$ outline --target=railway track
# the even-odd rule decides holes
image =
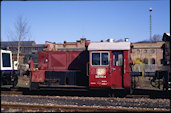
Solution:
[[[107,97],[112,96],[106,93],[104,93],[105,91],[102,92],[102,91],[97,92],[97,91],[92,92],[86,91],[87,92],[83,91],[65,91],[59,90],[56,92],[52,90],[42,90],[30,91],[29,88],[23,88],[21,87],[17,88],[1,88],[1,95],[38,95],[42,96],[44,95],[55,96],[59,95],[57,96],[77,96],[94,97]],[[152,91],[136,90],[138,91],[134,91],[136,92],[132,94],[128,94],[124,96],[121,96],[122,92],[118,92],[121,94],[117,95],[119,94],[114,95],[114,97],[125,98],[136,98],[134,99],[141,98],[148,98],[155,99],[160,98],[167,99],[171,99],[170,95],[171,93],[170,91],[169,93],[167,92]]]
[[[1,95],[1,111],[4,112],[32,112],[38,112],[36,111],[43,112],[61,112],[65,111],[72,112],[169,112],[170,110],[170,100],[168,99],[152,99],[144,98],[138,99],[126,98],[122,98],[106,97],[83,97],[63,96],[46,96],[18,95]]]
[[[169,110],[161,109],[151,109],[135,108],[125,108],[121,107],[119,108],[115,107],[117,108],[100,107],[92,106],[94,107],[88,106],[62,106],[42,105],[38,105],[22,104],[11,104],[1,103],[1,111],[4,112],[169,112]]]
[[[103,91],[96,92],[98,91],[91,92],[90,90],[90,92],[86,91],[88,92],[82,91],[64,91],[60,90],[56,92],[57,91],[49,90],[44,90],[30,91],[29,88],[1,88],[1,95],[37,95],[41,96],[45,95],[54,96],[76,96],[93,97],[109,97],[109,94],[103,92],[105,92],[106,91],[101,92]],[[128,94],[124,96],[116,95],[114,95],[114,97],[125,98],[136,98],[134,99],[141,98],[148,98],[155,99],[160,98],[167,99],[171,99],[170,95],[171,93],[171,92],[167,93],[168,92],[151,91],[137,90],[138,91],[134,91],[136,92],[132,94]],[[119,93],[122,94],[122,93],[123,92]]]
[[[40,95],[42,94],[28,93],[21,91],[14,89],[16,90],[6,91],[1,91],[1,95],[30,95],[28,94],[35,95]],[[150,96],[148,95],[126,95],[125,98],[136,98],[134,99],[141,98],[150,98]],[[83,96],[84,96],[84,95],[83,94]]]

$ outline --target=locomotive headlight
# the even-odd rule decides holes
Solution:
[[[45,60],[45,63],[49,62],[48,61],[47,57]]]

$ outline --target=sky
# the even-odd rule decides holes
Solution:
[[[60,43],[63,43],[64,41],[71,42],[75,42],[76,40],[80,40],[80,38],[85,38],[91,41],[97,41],[106,40],[110,38],[117,40],[121,39],[128,38],[130,42],[136,42],[144,40],[149,39],[150,35],[150,16],[149,8],[152,8],[151,17],[152,15],[152,35],[157,34],[162,35],[166,32],[170,32],[170,0],[127,0],[113,0],[105,1],[100,1],[1,1],[1,41],[10,41],[7,35],[10,30],[14,31],[14,24],[19,16],[21,16],[28,21],[28,25],[30,26],[30,40],[36,41],[37,44],[45,44],[45,41]]]

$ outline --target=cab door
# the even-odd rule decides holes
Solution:
[[[113,88],[122,88],[123,86],[123,51],[112,51],[112,53],[111,58],[112,56],[111,61],[112,61],[111,64],[111,84]]]
[[[92,87],[111,87],[110,84],[110,80],[111,80],[109,67],[110,63],[109,61],[110,57],[110,52],[108,51],[91,51],[90,54],[90,58],[89,73],[89,86]]]

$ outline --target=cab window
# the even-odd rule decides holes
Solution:
[[[108,65],[109,61],[108,63],[108,53],[102,53],[102,65]]]
[[[2,53],[3,65],[3,67],[11,67],[10,58],[10,54],[8,53]]]
[[[92,65],[100,65],[100,53],[92,53]]]
[[[123,64],[123,52],[117,51],[115,52],[113,52],[113,66],[122,66]]]
[[[93,62],[90,64],[95,65],[109,65],[109,56],[108,52],[103,52],[95,53],[96,52],[92,53],[91,57],[92,56],[91,60],[92,58],[91,62]]]

